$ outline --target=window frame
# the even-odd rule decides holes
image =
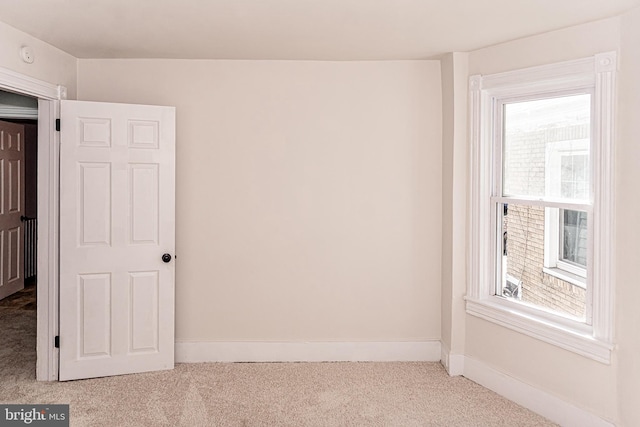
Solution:
[[[586,58],[485,76],[477,75],[471,76],[469,82],[471,159],[470,184],[471,193],[469,281],[466,302],[467,313],[498,324],[601,362],[610,363],[613,346],[613,293],[614,281],[612,264],[614,259],[613,212],[613,178],[615,79],[617,64],[616,52],[605,52]],[[589,248],[588,252],[587,319],[583,321],[563,316],[548,310],[521,302],[511,301],[496,294],[496,275],[499,260],[496,233],[496,202],[501,199],[493,194],[496,183],[495,167],[502,168],[501,153],[496,152],[496,141],[502,137],[501,114],[495,114],[498,103],[517,98],[545,98],[552,94],[575,93],[579,91],[591,91],[593,108],[591,130],[591,199],[578,210],[587,210],[589,217]],[[529,204],[542,205],[535,197],[526,200]]]

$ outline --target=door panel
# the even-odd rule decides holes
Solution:
[[[130,273],[131,313],[131,340],[129,350],[131,353],[148,352],[158,352],[158,307],[159,285],[159,277],[157,271],[150,271],[148,272],[142,272]]]
[[[21,216],[25,215],[24,211],[25,193],[25,176],[24,163],[25,159],[24,146],[24,126],[16,124],[0,121],[0,300],[24,288],[24,237]]]
[[[165,264],[161,258],[164,253],[173,254],[175,245],[175,108],[165,107],[70,101],[61,101],[60,201],[60,380],[86,378],[174,368],[174,259]]]
[[[77,324],[82,328],[78,333],[80,340],[80,358],[111,356],[111,316],[112,312],[111,301],[111,275],[107,273],[101,274],[78,274],[79,295],[79,312],[81,316]]]
[[[131,223],[129,241],[132,244],[138,244],[157,245],[159,234],[158,226],[159,198],[159,170],[157,164],[133,164],[129,166],[129,180],[131,199],[130,211]]]

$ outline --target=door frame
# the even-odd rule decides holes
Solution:
[[[57,350],[54,344],[59,329],[59,293],[59,170],[59,159],[60,145],[59,134],[55,128],[55,122],[59,115],[60,101],[67,98],[67,87],[43,81],[5,68],[0,67],[0,89],[7,91],[38,98],[38,150],[37,169],[38,173],[37,186],[38,231],[37,264],[37,346],[36,379],[40,381],[57,381],[59,363]]]

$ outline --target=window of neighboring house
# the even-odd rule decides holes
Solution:
[[[559,221],[560,232],[559,236],[560,245],[558,253],[558,268],[575,273],[582,277],[586,278],[587,257],[587,212],[565,209],[560,209]],[[589,155],[578,150],[561,155],[561,198],[574,198],[589,200]],[[555,239],[556,236],[549,236]]]
[[[591,106],[594,98],[590,95],[567,98],[570,108],[572,121],[564,135],[546,144],[547,183],[546,188],[550,195],[565,200],[590,200],[590,152]],[[588,244],[587,212],[577,210],[553,208],[545,208],[544,273],[575,286],[586,289]]]
[[[612,332],[611,264],[612,232],[613,84],[615,72],[615,52],[586,59],[488,76],[473,76],[470,82],[472,114],[472,235],[471,278],[467,303],[467,312],[600,361],[609,362]]]
[[[561,210],[561,235],[559,259],[559,263],[568,264],[559,267],[568,270],[572,267],[580,271],[580,274],[586,276],[587,254],[587,216],[586,212],[570,210]]]

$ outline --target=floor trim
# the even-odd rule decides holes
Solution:
[[[465,357],[464,366],[464,376],[469,379],[509,399],[516,403],[533,411],[565,427],[613,427],[614,424],[548,393],[505,374],[471,357]]]
[[[444,367],[447,372],[450,376],[458,376],[463,375],[464,371],[464,363],[465,359],[464,355],[456,354],[452,353],[447,345],[443,343],[441,353],[441,363]]]
[[[441,345],[439,340],[416,342],[184,342],[176,341],[175,354],[177,363],[216,362],[305,362],[342,361],[365,362],[418,361],[440,361],[441,353]]]

